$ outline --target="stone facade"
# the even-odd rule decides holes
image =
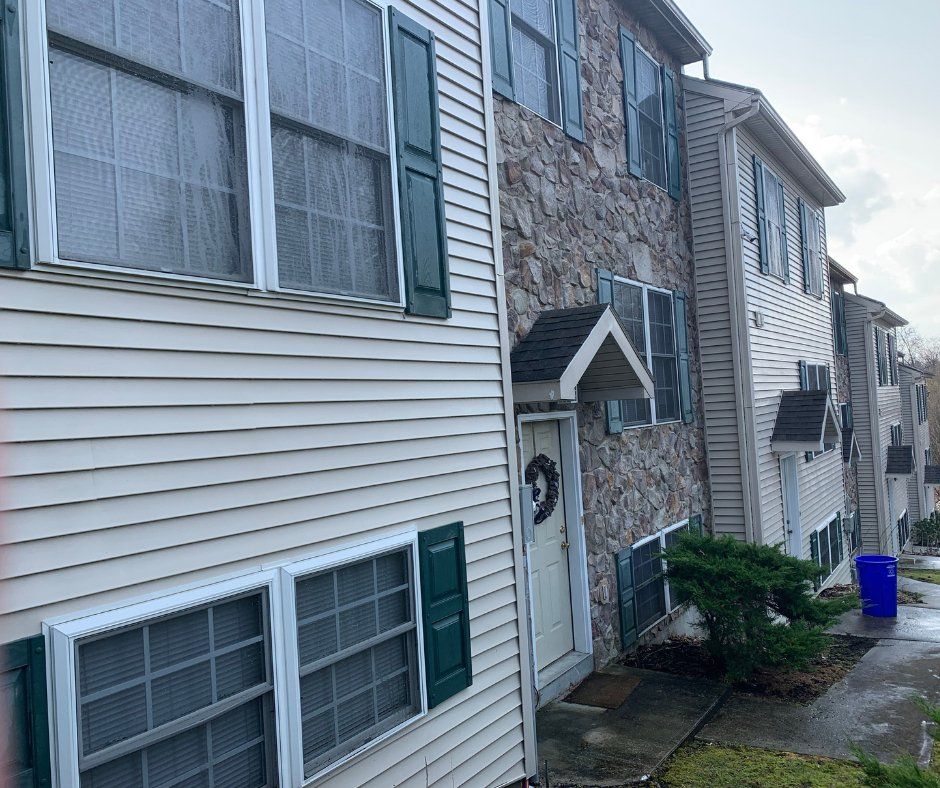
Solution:
[[[523,338],[542,311],[597,303],[596,267],[631,279],[688,294],[688,321],[695,419],[691,425],[679,422],[642,428],[627,428],[622,435],[607,435],[604,404],[578,405],[578,416],[584,516],[595,662],[599,666],[612,660],[620,652],[614,555],[638,539],[699,512],[709,525],[711,518],[700,389],[689,200],[684,183],[682,200],[674,201],[662,189],[627,173],[618,24],[629,28],[646,51],[678,73],[681,68],[615,0],[580,0],[580,47],[586,142],[579,143],[523,106],[495,96],[504,261],[511,343]],[[680,105],[678,118],[685,173],[684,120]]]
[[[835,363],[834,376],[836,391],[835,403],[838,409],[839,403],[852,403],[850,379],[850,372],[848,356],[835,355]],[[858,470],[857,463],[843,463],[846,497],[847,515],[858,509]],[[835,292],[844,292],[844,284],[831,279],[831,286]]]

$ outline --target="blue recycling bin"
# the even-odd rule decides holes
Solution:
[[[855,558],[859,581],[863,613],[870,616],[881,617],[897,617],[897,569],[898,559],[892,556],[878,555],[860,555]]]

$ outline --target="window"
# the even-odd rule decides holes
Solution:
[[[410,549],[401,549],[334,569],[297,577],[294,584],[300,689],[304,776],[308,778],[325,766],[419,713],[421,708],[418,680],[413,570]]]
[[[852,514],[850,519],[851,531],[850,543],[852,552],[853,552],[859,549],[861,545],[861,526],[859,513],[856,509]]]
[[[675,318],[672,293],[649,286],[616,278],[613,281],[613,305],[638,353],[650,369],[655,380],[655,399],[622,400],[623,422],[625,426],[640,426],[675,421],[680,418],[680,410]]]
[[[932,458],[932,448],[927,448],[923,451],[925,452],[925,465],[933,465]]]
[[[843,430],[852,429],[854,426],[854,418],[851,403],[840,403],[840,410],[841,426]]]
[[[639,112],[639,130],[640,156],[642,177],[662,188],[666,188],[665,142],[663,123],[663,92],[660,77],[660,67],[638,47],[636,54],[636,71],[637,101]]]
[[[844,558],[841,516],[837,514],[829,521],[811,533],[811,550],[812,558],[827,571],[821,580],[827,579]]]
[[[821,226],[819,214],[800,198],[799,205],[801,223],[803,252],[804,286],[805,291],[817,297],[822,298],[824,287],[824,270],[821,237]]]
[[[241,786],[274,785],[273,678],[270,647],[269,598],[264,590],[257,590],[171,615],[75,641],[77,726],[78,764],[82,786],[117,785],[130,787],[185,784],[212,786],[229,785],[236,776]]]
[[[511,6],[513,77],[516,100],[553,123],[560,124],[557,53],[553,1],[549,0],[515,0]]]
[[[898,540],[898,546],[899,550],[903,550],[910,538],[910,519],[906,509],[897,522]]]
[[[846,356],[848,352],[847,341],[847,331],[845,315],[845,297],[843,292],[831,290],[831,303],[835,350],[836,354]]]
[[[891,426],[890,431],[890,440],[892,446],[899,446],[903,445],[903,429],[901,424],[898,423]]]
[[[879,327],[875,327],[875,342],[877,373],[879,386],[889,385],[888,358],[887,339],[887,335],[885,331]]]
[[[755,166],[758,196],[758,211],[761,266],[763,271],[785,280],[789,279],[784,186],[772,170],[755,157]]]
[[[636,628],[639,633],[650,627],[666,615],[679,607],[682,603],[670,589],[664,574],[664,561],[662,557],[662,551],[676,543],[680,535],[689,528],[688,521],[683,521],[636,543],[632,548],[631,560],[633,572],[634,592],[634,601],[636,612]]]
[[[893,386],[899,385],[898,356],[896,346],[896,335],[892,332],[887,333],[887,345],[888,359],[887,363],[888,369],[888,375],[887,384]]]
[[[402,306],[410,313],[445,318],[450,315],[434,36],[397,10],[363,0],[257,0],[248,14],[246,0],[179,0],[172,2],[45,0],[47,25],[48,56],[50,117],[33,118],[38,127],[50,126],[49,140],[35,134],[35,194],[55,194],[48,225],[36,234],[39,260],[92,266]],[[34,68],[45,68],[41,38],[31,55]],[[242,40],[255,42],[251,52],[242,52]]]
[[[831,393],[831,374],[828,364],[814,364],[804,361],[800,361],[800,368],[801,390],[823,390]],[[823,452],[806,452],[805,459],[810,461],[821,454],[835,449],[835,444],[825,443]]]

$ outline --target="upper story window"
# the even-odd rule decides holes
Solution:
[[[551,0],[514,0],[511,7],[513,73],[517,100],[540,115],[556,124],[560,123],[558,67],[554,12]]]
[[[890,431],[891,446],[899,446],[903,445],[903,429],[902,424],[898,423],[891,426]]]
[[[623,426],[640,426],[675,421],[680,418],[680,406],[675,314],[672,293],[648,285],[615,278],[613,282],[613,306],[638,352],[651,371],[655,382],[655,397],[621,401]]]
[[[819,214],[800,198],[799,204],[801,227],[804,285],[805,291],[821,299],[824,289],[824,270],[822,246],[822,229]]]
[[[755,155],[754,160],[756,198],[758,218],[758,236],[761,270],[789,282],[789,262],[788,255],[785,195],[783,183],[774,172]]]
[[[626,143],[630,174],[643,178],[664,189],[676,200],[681,196],[681,174],[676,106],[677,84],[675,74],[669,69],[661,65],[637,43],[633,34],[622,26],[619,32],[621,62],[624,74],[623,92],[624,96]]]
[[[821,390],[831,393],[831,373],[828,364],[817,364],[801,361],[799,366],[801,389],[806,391]],[[806,460],[810,461],[820,454],[834,450],[835,444],[825,443],[823,452],[806,452]],[[841,417],[845,418],[844,410]]]
[[[493,88],[509,99],[521,103],[552,123],[561,126],[568,135],[579,141],[584,141],[584,121],[581,91],[577,0],[493,0],[489,5],[489,17]]]
[[[894,333],[875,326],[875,346],[878,386],[896,386],[899,381],[897,363],[896,338]]]
[[[46,0],[45,31],[39,15],[31,17],[26,41],[32,67],[49,69],[49,96],[33,94],[29,109],[30,122],[48,134],[36,134],[35,193],[53,195],[48,209],[37,209],[38,258],[43,262],[104,266],[114,269],[403,306],[416,315],[450,316],[434,37],[400,12],[363,0],[266,0],[248,7],[238,0],[188,0],[146,4],[117,0],[89,4],[73,0]],[[253,41],[251,53],[242,51],[242,41]]]

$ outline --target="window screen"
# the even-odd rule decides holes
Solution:
[[[296,580],[297,633],[300,673],[301,719],[305,773],[306,777],[418,713],[419,709],[413,570],[410,551],[405,549]]]
[[[265,786],[274,784],[273,688],[268,626],[268,601],[265,592],[258,591],[76,643],[80,772],[82,788],[178,786]]]
[[[390,301],[397,300],[399,290],[394,231],[382,11],[360,0],[268,0],[265,5],[269,90],[272,115],[272,140],[279,285],[286,288]]]
[[[764,167],[764,199],[765,215],[768,227],[767,238],[760,241],[767,244],[767,256],[769,272],[782,278],[786,278],[786,267],[784,262],[783,235],[783,229],[785,225],[785,206],[783,200],[783,192],[780,182],[776,176],[769,168]]]
[[[648,292],[650,344],[652,363],[651,369],[655,382],[656,416],[657,422],[676,420],[679,416],[678,370],[677,366],[672,295],[653,291]]]
[[[658,538],[649,541],[633,549],[631,556],[634,581],[637,630],[641,631],[666,615],[665,584],[661,554],[662,546]]]
[[[241,72],[239,9],[236,0],[185,0],[145,3],[134,0],[47,0],[58,255],[65,259],[241,282],[251,281],[245,128]]]
[[[511,7],[513,69],[516,100],[554,123],[560,123],[557,54],[553,8],[553,0],[513,0]]]
[[[636,80],[639,117],[641,168],[643,177],[662,188],[666,188],[665,147],[663,124],[663,103],[660,70],[657,64],[641,52],[637,51],[636,62]]]

